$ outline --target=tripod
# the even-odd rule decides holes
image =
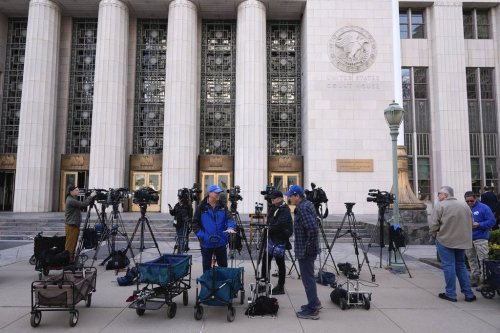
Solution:
[[[337,274],[338,274],[338,270],[334,260],[331,252],[333,248],[334,243],[336,239],[334,238],[332,241],[331,246],[327,239],[327,237],[323,227],[323,221],[324,221],[321,204],[315,206],[317,214],[317,220],[324,244],[327,249],[327,254],[323,263],[322,265],[321,262],[321,256],[319,259],[321,266],[320,272],[321,271],[323,271],[329,257],[331,258],[332,262]],[[339,233],[342,226],[342,224],[339,229],[337,231],[336,238]],[[322,274],[320,273],[319,275],[321,280],[322,278]],[[345,221],[345,216],[344,219]],[[343,224],[344,220],[342,223]]]
[[[251,262],[255,272],[257,272],[257,271],[252,255],[252,251],[247,239],[244,228],[242,224],[241,219],[237,210],[237,201],[231,201],[230,211],[232,219],[235,222],[237,231],[240,237],[244,242],[247,250],[249,254]],[[235,250],[236,249],[232,249],[230,255],[231,263],[231,267],[233,267],[235,258],[234,254]]]
[[[129,240],[118,206],[119,202],[114,202],[112,205],[112,211],[110,217],[110,227],[106,227],[100,240],[107,239],[108,241],[108,245],[109,253],[107,257],[100,263],[101,266],[110,260],[116,253],[116,239],[117,235],[122,236],[129,244]],[[130,252],[133,259],[134,254],[131,248],[127,248]],[[95,261],[98,255],[99,249],[97,249],[94,258]],[[109,236],[111,236],[111,242],[109,242]]]
[[[410,278],[412,278],[412,276],[401,253],[399,248],[405,246],[404,242],[404,238],[402,239],[397,237],[396,231],[392,225],[388,224],[389,230],[389,245],[388,258],[389,258],[388,262],[390,267],[391,267],[391,261],[392,259],[391,252],[394,252],[394,262],[396,265],[398,255],[399,253],[399,257],[402,261],[408,273]]]
[[[136,226],[128,242],[125,252],[132,247],[132,243],[139,228],[139,226],[141,227],[140,232],[140,238],[139,251],[140,255],[139,262],[140,264],[142,261],[142,253],[145,248],[144,236],[145,226],[147,226],[155,246],[160,256],[162,255],[160,251],[159,246],[153,233],[149,220],[146,215],[146,213],[148,202],[136,202],[139,206],[141,215],[137,222]],[[133,259],[135,263],[135,258],[133,258]]]
[[[384,202],[377,202],[378,210],[378,216],[377,227],[372,233],[370,241],[368,245],[368,248],[374,247],[378,247],[380,248],[379,257],[379,268],[382,268],[382,255],[383,249],[385,246],[384,233],[384,229],[383,229],[386,222],[385,217],[385,211],[388,205],[388,203]],[[377,228],[379,232],[379,244],[377,245],[372,245],[373,240],[376,236],[376,232]]]
[[[329,248],[329,251],[332,249],[337,239],[347,234],[351,235],[354,248],[357,259],[358,270],[358,274],[360,274],[363,264],[366,262],[370,273],[372,282],[375,282],[375,276],[373,273],[369,264],[369,260],[367,254],[367,250],[366,250],[362,240],[359,236],[358,228],[354,214],[352,209],[355,203],[347,202],[345,205],[347,210],[341,223],[341,224],[337,230]],[[347,220],[349,229],[344,233],[340,234],[343,226]],[[360,263],[359,254],[359,248],[360,246],[364,257]],[[331,252],[328,253],[331,257]]]
[[[85,220],[83,228],[83,233],[79,240],[75,253],[75,261],[79,267],[83,267],[84,264],[88,259],[87,255],[83,254],[82,253],[85,247],[86,236],[88,236],[87,230],[89,230],[90,218],[91,212],[93,208],[97,215],[97,219],[96,223],[101,223],[103,226],[103,230],[107,230],[106,219],[106,203],[102,202],[102,212],[99,212],[95,199],[92,202],[89,206]],[[95,247],[96,253],[101,245],[102,240],[104,239],[104,232],[103,232],[100,239]],[[95,260],[96,256],[95,254],[92,264],[92,267]]]

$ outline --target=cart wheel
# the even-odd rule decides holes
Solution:
[[[183,305],[186,306],[188,305],[188,300],[189,302],[188,296],[189,298],[188,292],[189,291],[185,290],[183,292]]]
[[[240,292],[240,304],[244,304],[245,298],[245,292],[246,291],[242,290]]]
[[[366,295],[362,295],[364,309],[367,310],[371,309],[370,308],[370,301],[368,296]]]
[[[233,322],[235,318],[235,308],[231,306],[228,306],[227,319],[228,322]]]
[[[43,274],[44,276],[48,276],[50,271],[48,268],[43,268]]]
[[[203,316],[203,307],[200,305],[196,305],[198,306],[195,306],[194,318],[197,320],[201,320]]]
[[[29,262],[31,265],[35,265],[36,263],[36,258],[34,254],[30,257]]]
[[[341,309],[342,310],[346,310],[347,308],[347,303],[346,298],[345,300],[342,296],[339,300],[339,305]]]
[[[40,311],[36,311],[31,314],[31,316],[30,323],[32,327],[36,327],[40,325],[42,313]]]
[[[481,291],[480,291],[483,296],[484,297],[488,299],[492,299],[495,295],[495,291],[492,287],[488,286],[485,286],[481,288]]]
[[[86,307],[90,307],[91,306],[92,294],[88,294],[85,300]]]
[[[78,324],[79,315],[79,311],[77,310],[73,311],[71,311],[70,314],[69,325],[72,327],[76,326],[77,322]]]
[[[168,304],[167,313],[167,317],[170,318],[174,318],[176,314],[177,306],[175,302]]]
[[[146,307],[145,301],[141,300],[143,301],[138,301],[136,304],[136,314],[139,316],[143,316],[145,312],[145,305]]]

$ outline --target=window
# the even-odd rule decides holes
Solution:
[[[425,11],[422,9],[408,9],[400,10],[399,18],[400,24],[400,39],[421,39],[426,38],[425,33],[425,22],[424,15]]]
[[[428,72],[427,68],[419,67],[407,67],[402,69],[403,106],[405,110],[404,121],[405,143],[408,155],[409,181],[414,191],[422,201],[430,198],[431,184],[431,146],[431,134],[430,111],[428,95]]]
[[[236,47],[236,24],[232,22],[219,22],[205,21],[202,26],[202,56],[201,83],[201,108],[200,131],[200,155],[234,155],[235,121],[235,117]]]
[[[268,83],[267,94],[268,105],[267,109],[268,115],[268,155],[276,156],[283,155],[287,156],[301,155],[301,83],[300,26],[300,22],[271,22],[267,26],[267,71]]]
[[[493,68],[466,68],[466,77],[468,104],[469,134],[471,166],[472,191],[479,195],[481,187],[488,186],[498,189],[498,146],[497,111],[495,98],[494,73]]]
[[[21,102],[25,51],[26,44],[27,22],[27,18],[9,18],[8,23],[5,66],[2,107],[0,111],[0,153],[17,153],[19,124],[19,118],[21,106]]]
[[[167,36],[167,20],[142,20],[138,20],[137,37],[136,72],[135,93],[134,116],[133,154],[161,154],[163,150],[164,110],[165,96],[165,83]]]
[[[464,38],[467,39],[490,39],[490,24],[489,9],[465,9],[463,12]]]
[[[71,154],[86,154],[90,153],[90,147],[92,116],[95,63],[97,31],[97,19],[89,18],[91,19],[74,19],[72,33],[73,31],[71,53],[70,82],[68,112],[68,118],[66,138],[66,153]]]

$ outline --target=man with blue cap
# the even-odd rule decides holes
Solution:
[[[302,282],[307,296],[308,304],[301,306],[301,311],[296,313],[297,317],[305,319],[311,319],[315,320],[319,319],[319,311],[322,307],[317,294],[316,282],[314,272],[314,265],[316,258],[320,251],[319,246],[319,229],[317,219],[316,211],[313,204],[304,196],[304,190],[298,185],[292,185],[285,194],[293,205],[296,205],[294,216],[294,230],[295,240],[294,247],[295,255],[298,260],[301,277]]]
[[[202,257],[203,273],[211,268],[212,264],[212,257],[215,256],[217,263],[219,267],[228,267],[227,256],[227,252],[226,247],[228,243],[228,233],[235,233],[235,224],[231,219],[226,205],[220,199],[220,194],[223,190],[218,186],[213,184],[207,187],[208,194],[200,203],[195,212],[193,219],[193,230],[200,241]]]

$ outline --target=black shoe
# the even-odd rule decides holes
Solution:
[[[465,301],[468,302],[472,302],[476,301],[477,298],[474,294],[472,297],[465,297]]]
[[[272,295],[281,295],[285,294],[285,291],[283,286],[279,286],[280,285],[276,286],[276,287],[272,289]]]
[[[455,299],[447,296],[445,293],[441,293],[437,296],[440,298],[451,302],[457,302],[457,301],[456,297]]]

